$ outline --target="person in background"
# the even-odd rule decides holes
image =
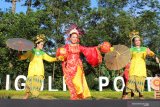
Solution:
[[[129,62],[125,67],[123,74],[123,76],[122,76],[124,80],[125,86],[122,93],[122,99],[125,99],[126,93],[127,95],[126,90],[126,86],[129,78],[129,74],[130,64]],[[134,94],[131,90],[131,99],[133,99],[134,95]]]

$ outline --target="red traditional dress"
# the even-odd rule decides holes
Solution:
[[[76,45],[72,45],[68,44],[64,46],[64,50],[65,49],[67,55],[66,59],[62,64],[63,71],[65,79],[65,81],[68,87],[71,97],[72,100],[83,99],[91,96],[87,83],[85,77],[83,70],[83,67],[82,62],[80,58],[80,53],[83,53],[86,58],[87,62],[93,66],[95,66],[102,62],[102,58],[100,53],[97,47],[84,47],[78,44]]]

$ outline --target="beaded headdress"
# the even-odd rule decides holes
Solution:
[[[45,42],[46,40],[46,38],[44,34],[41,34],[37,35],[34,41],[35,43],[36,44],[40,42]]]
[[[133,44],[132,42],[134,38],[140,38],[139,33],[138,31],[132,30],[134,31],[130,32],[129,36],[131,40],[131,48]]]

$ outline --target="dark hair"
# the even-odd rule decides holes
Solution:
[[[132,37],[132,42],[134,43],[136,37],[134,37],[133,39]]]
[[[36,43],[35,42],[35,47],[38,47],[36,46],[42,42],[45,44],[45,42],[44,41],[40,41]]]
[[[79,35],[75,32],[74,32],[69,35],[70,39],[72,35],[75,34],[78,36]]]
[[[141,42],[141,38],[139,37],[133,37],[132,42],[133,44],[135,42],[135,38],[139,38]]]

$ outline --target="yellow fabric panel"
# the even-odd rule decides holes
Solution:
[[[28,76],[36,76],[34,75],[40,76],[40,75],[44,76],[44,66],[43,62],[42,55],[38,56],[34,55],[34,56],[30,62],[28,70]]]
[[[83,97],[84,98],[90,97],[91,96],[87,83],[83,72],[80,66],[77,67],[77,72],[75,76],[72,81],[73,81],[73,83],[75,87],[77,95],[81,94]]]
[[[57,59],[55,58],[53,58],[46,54],[46,53],[39,55],[34,54],[32,51],[29,51],[24,54],[20,56],[20,60],[24,60],[28,58],[29,60],[30,58],[30,61],[28,69],[28,77],[32,76],[36,76],[34,75],[39,76],[43,76],[44,78],[44,68],[43,59],[49,62],[57,61]]]
[[[145,60],[146,56],[146,51],[141,51],[143,52],[132,52],[132,56],[130,68],[129,73],[130,76],[134,75],[137,76],[142,76],[146,77],[146,64]]]
[[[135,75],[136,76],[142,76],[146,77],[147,76],[146,71],[146,64],[145,59],[146,61],[146,55],[150,56],[154,56],[155,55],[154,52],[150,51],[148,48],[144,47],[137,48],[135,47],[133,48],[131,48],[131,58],[132,56],[131,62],[129,75],[131,76]],[[149,55],[148,53],[149,50]]]

